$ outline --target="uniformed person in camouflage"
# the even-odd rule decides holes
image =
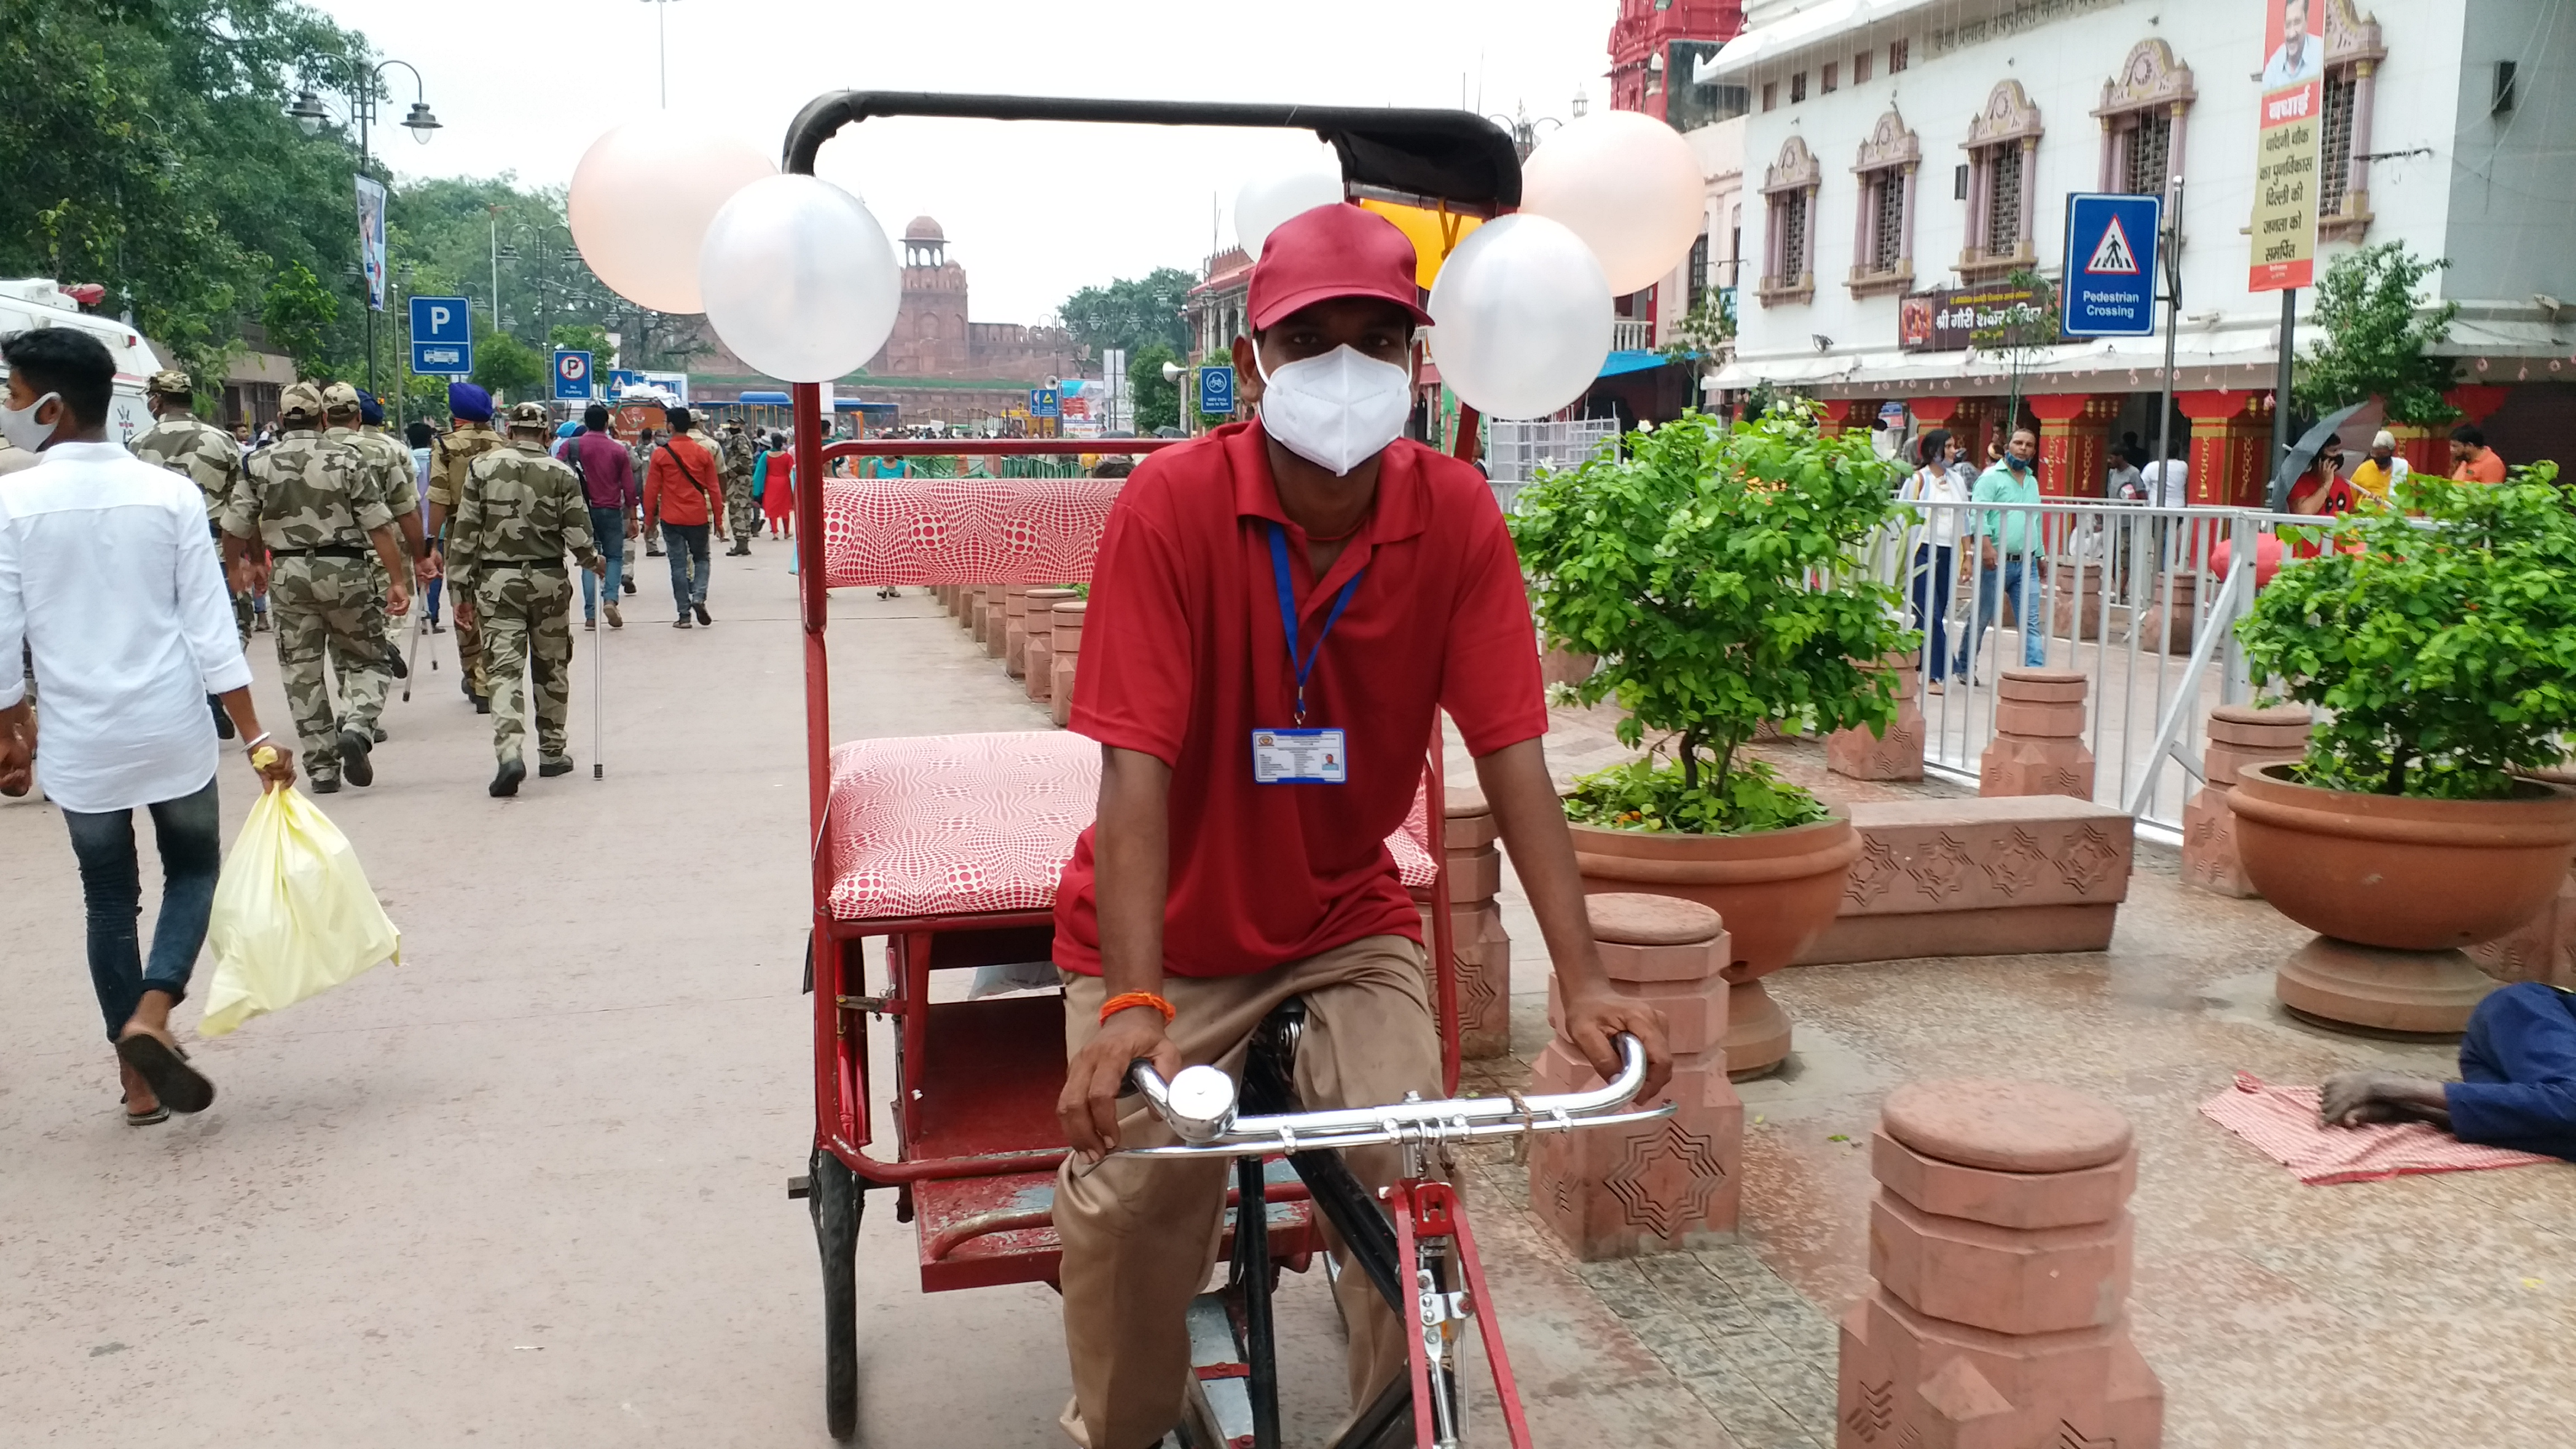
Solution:
[[[749,541],[761,528],[761,521],[753,495],[754,444],[737,419],[725,423],[720,439],[721,479],[731,527],[735,540],[727,554],[741,556],[750,554]]]
[[[189,477],[203,493],[210,531],[220,553],[223,536],[221,513],[242,475],[243,455],[235,438],[225,430],[192,415],[193,380],[182,370],[166,369],[152,375],[146,386],[146,404],[157,421],[129,446],[138,459]],[[237,630],[247,650],[254,618],[252,593],[228,583]],[[218,732],[223,733],[230,721],[218,711]]]
[[[447,522],[457,507],[467,469],[474,459],[505,446],[504,438],[489,425],[493,410],[489,394],[478,385],[450,384],[449,405],[455,423],[452,431],[432,441],[427,526],[432,537],[445,540]],[[451,584],[456,597],[454,632],[462,676],[461,687],[480,713],[490,713],[489,694],[481,659],[481,634],[470,592]]]
[[[405,547],[406,567],[416,569],[425,551],[409,451],[382,434],[362,430],[366,395],[347,382],[332,382],[323,391],[327,423],[324,439],[350,449],[358,457],[360,477],[390,513]],[[380,610],[374,623],[387,648],[390,675],[399,681],[408,675],[401,651],[401,631],[391,615]],[[333,673],[344,696],[349,692],[352,660],[334,652]],[[371,729],[372,740],[383,743],[387,736],[380,724]],[[382,592],[386,580],[378,571],[375,586]]]
[[[452,586],[470,596],[481,622],[485,676],[489,686],[499,767],[488,793],[495,797],[514,796],[525,777],[526,677],[533,673],[541,778],[571,772],[567,731],[573,641],[568,617],[573,593],[563,556],[569,551],[582,566],[604,576],[605,559],[594,546],[579,475],[546,452],[550,418],[544,405],[528,401],[510,408],[508,446],[481,455],[468,467],[448,535],[448,571]]]
[[[320,387],[298,382],[282,391],[278,441],[251,456],[221,518],[229,555],[237,569],[255,542],[266,545],[270,562],[249,565],[249,582],[268,591],[281,672],[315,794],[336,792],[343,777],[360,787],[373,783],[372,730],[390,686],[389,651],[375,618],[382,608],[399,616],[409,608],[409,586],[390,514],[376,489],[361,477],[361,461],[350,448],[323,439],[324,403]],[[326,648],[337,651],[352,664],[336,718],[327,686]],[[379,591],[378,574],[368,566],[371,553],[387,581]]]

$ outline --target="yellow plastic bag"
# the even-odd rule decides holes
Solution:
[[[224,1035],[254,1016],[275,1011],[340,984],[389,958],[399,962],[400,934],[380,905],[346,837],[303,794],[290,788],[263,792],[226,859],[213,900],[209,936],[216,964],[198,1033],[205,1038]]]

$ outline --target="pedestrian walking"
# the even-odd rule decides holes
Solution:
[[[2034,668],[2045,664],[2046,637],[2042,627],[2040,594],[2047,579],[2038,523],[2033,513],[1990,509],[1970,512],[1966,532],[1974,541],[1967,550],[1977,562],[1976,617],[1961,641],[1952,672],[1974,683],[1971,665],[1986,628],[1995,621],[1998,598],[2008,599],[2022,631],[2023,665]],[[2029,429],[2014,430],[1999,462],[1980,476],[1973,494],[1974,503],[2040,503],[2035,460],[2037,439]],[[1969,559],[1961,559],[1962,584],[1966,581]]]
[[[646,479],[651,459],[658,446],[656,429],[646,427],[641,430],[638,442],[631,451],[633,463],[633,475],[640,484]],[[660,535],[649,527],[644,530],[645,556],[651,558],[665,556]],[[634,592],[634,580],[629,576],[627,592]]]
[[[476,457],[504,446],[503,438],[489,426],[494,409],[488,392],[477,385],[458,383],[449,386],[449,408],[454,421],[452,431],[434,442],[428,498],[428,531],[432,537],[444,541],[444,524],[455,508],[467,468]],[[489,713],[488,691],[481,666],[479,629],[473,616],[471,596],[460,590],[453,611],[455,637],[460,666],[460,687],[480,713]]]
[[[278,660],[314,794],[335,793],[344,779],[363,788],[374,782],[373,729],[390,687],[392,648],[375,622],[381,609],[398,616],[409,609],[409,586],[390,511],[362,474],[356,453],[321,436],[325,410],[321,388],[303,381],[283,389],[280,406],[281,438],[252,457],[222,519],[237,568],[255,542],[267,547],[269,562],[247,564],[252,582],[271,591]],[[325,649],[338,651],[349,663],[337,713],[326,682]],[[369,553],[384,572],[381,593]]]
[[[792,540],[795,505],[794,453],[786,446],[784,436],[772,435],[768,452],[764,455],[765,473],[762,481],[761,507],[772,537]]]
[[[602,612],[612,630],[624,626],[618,600],[624,577],[624,542],[639,533],[640,485],[632,473],[630,454],[610,433],[610,413],[604,405],[592,402],[585,411],[582,433],[558,447],[556,455],[580,476],[592,539],[606,561],[604,578],[596,580],[587,575],[581,580],[585,630],[595,630]]]
[[[752,467],[754,448],[739,419],[730,419],[723,427],[721,444],[723,483],[728,518],[735,544],[726,552],[734,556],[746,556],[750,553],[749,542],[760,530],[760,515],[755,505]]]
[[[645,531],[659,530],[665,542],[677,612],[674,627],[684,629],[714,622],[706,606],[711,566],[709,532],[721,539],[725,533],[724,501],[719,482],[721,462],[717,449],[696,431],[689,409],[673,408],[668,415],[673,434],[656,449],[647,473],[643,499]]]
[[[2382,507],[2397,507],[2396,491],[2411,477],[2411,470],[2405,459],[2397,455],[2393,432],[2383,429],[2375,434],[2367,456],[2352,472],[2351,481],[2354,487],[2371,496]]]
[[[425,518],[428,512],[428,485],[434,445],[437,435],[435,427],[426,419],[416,419],[406,426],[405,438],[413,469],[415,494],[420,512]],[[444,632],[441,622],[441,608],[444,580],[441,575],[432,575],[425,588],[425,620],[432,634]],[[433,557],[437,554],[435,536],[425,536],[425,545]]]
[[[2505,461],[2488,445],[2482,430],[2471,424],[2464,423],[2452,429],[2451,452],[2455,466],[2451,478],[2456,481],[2498,484],[2505,482],[2507,475]]]
[[[243,458],[234,438],[218,427],[193,416],[193,381],[185,371],[166,369],[154,374],[146,384],[146,406],[157,421],[131,444],[131,452],[142,461],[189,478],[197,486],[203,500],[210,543],[221,548],[221,511],[242,476]],[[231,588],[227,586],[241,646],[248,649],[254,614],[249,591]],[[214,711],[219,736],[230,728],[219,708]]]
[[[1923,533],[1913,549],[1911,590],[1914,627],[1927,632],[1927,691],[1943,693],[1945,672],[1949,662],[1948,627],[1956,545],[1970,491],[1961,486],[1953,467],[1962,450],[1946,429],[1932,428],[1918,443],[1918,470],[1899,487],[1898,500],[1915,505],[1923,518]]]
[[[267,789],[293,784],[295,751],[268,739],[251,698],[252,677],[227,600],[201,489],[107,441],[116,365],[103,343],[68,327],[23,331],[0,345],[10,371],[0,428],[37,463],[0,490],[0,658],[27,647],[45,689],[42,734],[18,676],[0,678],[0,794],[21,795],[38,781],[65,819],[83,887],[88,962],[106,1034],[117,1052],[126,1122],[141,1127],[210,1106],[215,1087],[190,1064],[168,1026],[204,943],[221,862],[217,735],[201,699],[215,694],[248,752],[275,749],[256,769]],[[133,820],[136,808],[150,811],[164,879],[148,962],[138,933],[141,887]]]
[[[596,577],[606,572],[606,560],[593,543],[581,480],[569,466],[546,453],[548,414],[542,403],[526,402],[511,407],[506,448],[481,455],[469,468],[450,533],[450,560],[462,591],[472,597],[482,627],[498,769],[487,791],[496,798],[514,796],[526,774],[523,756],[528,710],[525,686],[533,673],[541,778],[572,771],[567,732],[572,641],[568,620],[572,586],[563,561],[567,551]]]
[[[359,460],[361,477],[384,503],[404,544],[406,568],[417,569],[427,554],[408,452],[380,431],[367,431],[366,423],[372,397],[346,382],[335,382],[324,388],[325,440],[349,448]],[[400,630],[392,615],[380,610],[374,622],[385,644],[391,676],[397,681],[407,678],[408,668],[402,653]],[[348,692],[352,661],[334,653],[334,674],[344,695]],[[370,728],[373,742],[382,743],[388,736],[380,722]],[[380,596],[385,586],[385,576],[371,564]],[[384,417],[380,403],[372,409],[378,424]]]

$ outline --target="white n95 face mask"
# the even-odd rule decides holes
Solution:
[[[1345,475],[1398,438],[1411,405],[1411,374],[1406,367],[1369,358],[1345,344],[1324,355],[1288,363],[1273,371],[1257,366],[1264,384],[1259,410],[1266,431],[1290,451],[1338,475]]]
[[[35,416],[48,402],[59,402],[59,394],[47,393],[23,409],[11,409],[0,405],[0,437],[5,437],[12,446],[30,453],[40,451],[51,439],[61,422],[60,415],[54,424],[39,423]]]

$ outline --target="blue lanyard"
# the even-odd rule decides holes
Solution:
[[[1310,649],[1301,655],[1298,643],[1299,625],[1285,532],[1275,521],[1269,525],[1271,553],[1278,599],[1295,685],[1294,717],[1296,725],[1302,728],[1306,714],[1305,687],[1319,657],[1325,639],[1351,599],[1361,575],[1357,571],[1343,584]]]

